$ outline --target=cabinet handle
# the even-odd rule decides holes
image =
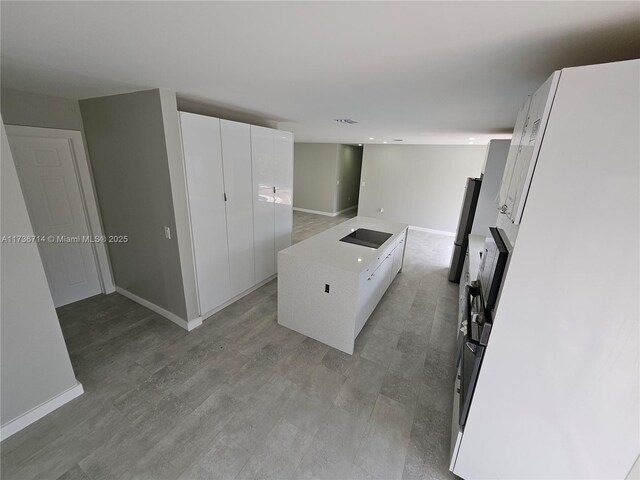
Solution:
[[[276,192],[276,188],[277,187],[273,186],[273,191],[274,195]]]
[[[223,195],[224,195],[224,201],[227,202],[227,195],[225,191]]]

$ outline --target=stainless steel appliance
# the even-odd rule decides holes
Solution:
[[[465,424],[473,398],[473,394],[487,346],[493,324],[493,314],[506,267],[509,251],[500,231],[496,228],[490,228],[491,237],[486,239],[477,281],[467,287],[466,318],[462,325],[460,339],[459,353],[460,365],[460,392],[459,423],[462,428]]]
[[[449,281],[459,283],[463,267],[465,257],[468,245],[468,235],[472,228],[482,180],[481,178],[468,178],[466,183],[464,196],[454,244],[454,249],[451,262],[449,276]]]

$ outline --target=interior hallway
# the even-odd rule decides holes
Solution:
[[[458,286],[449,283],[446,277],[453,238],[410,230],[403,272],[396,278],[357,339],[353,357],[276,324],[277,281],[273,281],[208,319],[192,334],[118,294],[96,296],[57,310],[77,378],[83,385],[86,393],[2,443],[2,475],[4,479],[59,478],[72,479],[135,478],[346,478],[375,478],[394,479],[452,478],[448,465],[454,367]],[[347,219],[294,212],[294,242]]]

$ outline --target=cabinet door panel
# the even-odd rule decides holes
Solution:
[[[251,126],[252,173],[253,185],[253,206],[255,269],[255,282],[260,282],[276,273],[274,237],[274,195],[273,191],[274,185],[273,165],[274,151],[274,130],[262,127]]]
[[[181,112],[180,116],[189,204],[200,310],[200,314],[205,314],[229,299],[230,292],[229,265],[221,145],[219,119]]]
[[[293,174],[293,136],[290,132],[278,131],[274,131],[274,185],[276,188],[274,208],[275,245],[276,258],[279,251],[291,246],[292,218]]]
[[[528,96],[525,102],[518,112],[513,134],[503,175],[499,196],[499,204],[504,213],[512,210],[513,205],[509,203],[507,198],[513,177],[516,162],[523,138],[524,133],[528,116],[529,109],[531,101],[531,96]]]
[[[519,224],[521,219],[524,206],[535,167],[540,146],[553,101],[559,78],[560,72],[556,72],[539,88],[531,98],[528,116],[511,183],[507,196],[507,203],[510,207],[507,213],[513,223]]]
[[[220,120],[224,182],[226,197],[226,207],[227,229],[229,248],[230,290],[231,298],[250,288],[255,282],[254,247],[252,179],[251,170],[251,143],[250,126],[246,124],[224,120]]]

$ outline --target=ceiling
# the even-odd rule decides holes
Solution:
[[[78,99],[159,87],[175,90],[181,99],[209,104],[229,111],[277,122],[280,128],[294,131],[296,141],[354,143],[420,143],[451,144],[484,143],[491,138],[509,138],[520,103],[557,68],[640,57],[640,2],[136,2],[1,2],[1,86]],[[358,121],[353,125],[335,123],[341,117]]]

